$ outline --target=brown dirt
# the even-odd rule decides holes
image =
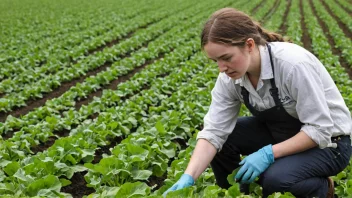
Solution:
[[[260,3],[249,12],[253,15],[266,1],[266,0],[264,0]]]
[[[55,134],[61,137],[65,137],[69,136],[70,130],[63,129],[63,130],[55,132]],[[72,125],[71,128],[73,129],[77,127],[78,126]]]
[[[270,19],[270,18],[275,11],[276,11],[278,6],[279,6],[280,2],[280,0],[276,0],[272,8],[267,12],[262,20],[259,21],[262,23],[266,21],[266,20]]]
[[[6,113],[2,112],[0,112],[0,122],[5,122],[6,119],[8,115],[11,115],[15,117],[19,117],[26,114],[34,109],[44,105],[46,101],[60,96],[72,87],[76,85],[76,83],[81,83],[87,78],[93,76],[111,66],[112,63],[106,61],[103,65],[92,70],[87,72],[86,75],[80,77],[69,82],[62,82],[60,86],[56,89],[53,91],[49,93],[44,93],[42,98],[38,99],[32,99],[28,100],[26,104],[27,106],[15,108],[10,112]],[[113,41],[104,46],[106,47],[101,47],[100,46],[100,50],[103,50],[103,48],[107,47],[111,47],[112,45],[117,43],[117,41]],[[129,57],[132,51],[130,51],[125,54],[121,54],[119,58],[124,58]],[[139,48],[134,50],[136,50],[145,47],[148,45],[148,41],[146,44]],[[144,28],[149,25],[147,25],[137,29],[136,31],[139,29]],[[149,41],[150,42],[156,39],[157,37]],[[91,52],[94,53],[95,51]],[[99,51],[98,48],[97,51]]]
[[[33,146],[31,149],[31,151],[35,154],[39,152],[42,152],[46,150],[54,144],[56,139],[58,138],[54,136],[51,136],[51,138],[50,136],[46,142],[42,142],[42,143],[36,146]],[[65,137],[69,136],[70,131],[68,130],[61,130],[63,131],[56,132],[56,136],[57,135],[60,137]],[[75,125],[74,127],[76,127]]]
[[[103,51],[104,49],[108,47],[109,48],[115,45],[123,40],[125,40],[133,36],[134,33],[138,30],[143,29],[147,27],[152,24],[159,22],[160,20],[156,21],[154,21],[147,23],[147,24],[140,27],[135,30],[128,33],[124,36],[122,38],[113,40],[95,49],[91,50],[88,51],[88,54],[85,55],[90,55],[99,51]]]
[[[123,35],[120,39],[116,39],[109,42],[104,45],[102,45],[98,47],[95,49],[89,50],[87,54],[84,55],[87,56],[93,54],[97,52],[102,51],[106,48],[109,48],[115,45],[123,40],[130,38],[131,36],[134,32],[131,32],[127,33],[124,37]],[[74,64],[78,62],[76,61],[74,62],[72,63]]]
[[[56,90],[52,92],[47,94],[43,94],[43,98],[37,99],[39,100],[34,100],[32,99],[27,101],[27,106],[14,108],[11,112],[3,113],[5,112],[0,112],[0,122],[5,122],[6,119],[8,115],[11,115],[15,117],[19,117],[26,114],[30,111],[34,109],[44,105],[46,101],[60,96],[72,86],[75,84],[69,82],[67,83],[62,83],[62,85]]]
[[[176,139],[171,140],[175,143],[179,144],[181,146],[181,150],[183,150],[187,148],[188,146],[186,140],[178,138]]]
[[[149,187],[153,187],[154,185],[156,186],[152,189],[152,193],[153,192],[157,190],[164,185],[164,181],[167,177],[167,173],[166,172],[163,176],[159,177],[153,176],[149,177],[148,181],[146,183]]]
[[[96,52],[104,50],[104,48],[109,47],[109,48],[123,40],[130,38],[137,30],[146,28],[148,26],[154,23],[156,23],[161,20],[156,20],[158,21],[154,21],[140,27],[133,31],[133,29],[131,32],[127,32],[126,35],[121,37],[122,38],[115,39],[103,45],[99,46],[95,49],[88,50],[88,52],[84,54],[86,56],[91,55]],[[68,57],[67,59],[70,64],[72,65],[77,63],[77,60],[73,61],[72,57]],[[47,60],[43,60],[36,66],[39,67],[40,67],[46,64]],[[47,72],[46,74],[54,74],[57,72],[55,71],[51,72]],[[0,93],[0,98],[4,95],[6,95],[3,92],[1,95]],[[7,77],[0,79],[0,80],[4,80],[9,78]],[[97,36],[99,36],[98,34]]]
[[[335,20],[338,24],[340,28],[341,29],[342,29],[344,33],[347,38],[352,38],[352,33],[344,23],[339,19],[329,7],[326,3],[325,1],[321,0],[320,1],[325,8],[328,12]]]
[[[309,38],[308,30],[306,26],[306,24],[304,20],[305,20],[305,16],[303,10],[303,5],[302,0],[300,0],[300,5],[299,3],[300,8],[301,20],[302,36],[302,42],[304,46],[304,48],[311,52],[313,52],[312,49],[312,42],[310,36]]]
[[[37,152],[42,152],[46,150],[54,144],[56,139],[58,139],[54,136],[51,136],[51,138],[50,136],[46,142],[31,148],[31,151],[35,154],[39,153]]]
[[[110,153],[109,149],[115,146],[119,143],[125,138],[122,137],[115,137],[114,139],[109,142],[111,142],[109,145],[101,147],[96,152],[94,160],[95,163],[98,163],[102,157],[103,152],[104,153],[108,154]],[[55,137],[50,137],[48,141],[32,148],[33,153],[41,152],[45,150],[54,144],[56,139]],[[55,134],[61,137],[65,137],[69,136],[70,130],[63,129],[63,130],[55,132]],[[90,119],[94,119],[98,117],[100,113],[94,113],[93,115],[89,116]],[[14,132],[9,132],[11,133],[5,134],[6,139],[12,137],[13,133]],[[140,91],[145,90],[150,88],[148,87],[150,86],[144,85]],[[158,76],[159,77],[165,77],[169,75],[169,73],[165,73]],[[121,98],[121,100],[124,100],[132,96],[132,95],[128,96],[124,97],[126,98]],[[72,125],[71,128],[73,129],[77,127],[76,125]],[[159,59],[160,58],[161,58],[165,55],[160,55]],[[145,64],[151,64],[147,62],[146,62]],[[128,81],[129,78],[124,79]],[[120,80],[122,83],[121,79]]]
[[[121,136],[117,137],[116,137],[111,140],[109,145],[103,146],[96,149],[93,162],[91,163],[95,164],[99,163],[102,158],[103,153],[104,154],[111,155],[110,148],[112,148],[119,144],[125,137]]]
[[[288,0],[287,6],[283,17],[283,22],[280,26],[279,28],[279,32],[283,35],[285,35],[287,31],[288,26],[287,23],[287,19],[289,12],[291,6],[292,0]]]
[[[76,172],[70,180],[72,183],[69,185],[61,188],[61,192],[63,192],[71,194],[73,197],[74,198],[80,198],[84,196],[84,195],[88,195],[95,192],[96,191],[92,188],[86,187],[87,183],[84,178],[84,175],[88,172],[86,171],[82,172]]]
[[[75,107],[77,110],[81,108],[82,105],[86,105],[90,103],[93,99],[95,97],[101,97],[104,89],[107,89],[116,90],[118,84],[122,83],[128,80],[134,75],[143,69],[148,65],[151,64],[157,60],[158,60],[164,57],[164,54],[161,54],[155,59],[147,61],[141,66],[135,68],[126,75],[119,77],[116,79],[112,81],[107,85],[104,86],[100,89],[95,92],[91,93],[85,98],[79,101],[76,101]]]
[[[347,12],[345,13],[347,13],[351,16],[352,16],[352,12],[341,4],[341,3],[336,0],[334,1],[339,5],[341,5],[339,6]]]
[[[52,100],[50,99],[56,98],[60,96],[71,88],[71,87],[76,85],[76,83],[81,83],[87,78],[93,76],[111,66],[111,63],[105,63],[104,65],[97,68],[86,73],[86,75],[80,77],[80,78],[73,80],[69,82],[64,82],[55,90],[49,93],[47,93],[43,94],[43,97],[37,100],[35,99],[28,100],[27,105],[27,106],[17,108],[13,109],[13,111],[6,113],[1,112],[0,115],[0,122],[4,122],[9,114],[15,117],[19,117],[26,114],[36,108],[43,106],[47,100]]]
[[[35,153],[44,151],[45,150],[54,144],[56,138],[54,137],[50,137],[48,141],[41,144],[32,148],[31,150]],[[109,152],[109,148],[111,148],[121,141],[123,140],[121,138],[121,140],[114,138],[111,142],[112,144],[106,147],[108,148],[102,147],[103,152],[102,151],[99,158],[99,152],[98,150],[97,158],[99,162],[102,155],[102,153],[104,153]],[[69,136],[70,130],[63,129],[63,130],[55,132],[55,134],[61,137],[65,137]],[[14,133],[15,132],[9,132],[7,133],[2,135],[5,140],[12,137]],[[90,119],[94,119],[98,117],[99,115],[99,113],[93,113],[95,114],[89,116]],[[165,77],[169,75],[169,73],[165,73],[158,76],[159,77]],[[146,85],[142,87],[143,88],[139,91],[145,90],[150,88]],[[133,95],[130,95],[123,98],[120,99],[123,100],[124,100],[132,96]],[[145,62],[145,65],[150,64],[151,61],[152,63],[152,60]],[[77,127],[76,125],[72,125],[71,128],[73,129]],[[162,54],[157,58],[161,58],[165,56]],[[126,78],[124,81],[128,80],[130,78]],[[121,78],[119,82],[123,82]],[[116,88],[117,84],[116,84],[114,89]],[[54,140],[51,139],[55,138]],[[139,68],[138,72],[140,70]]]
[[[15,132],[13,131],[11,131],[4,134],[1,134],[2,138],[5,140],[6,140],[12,137]],[[14,130],[19,130],[17,129],[16,129]]]
[[[319,23],[323,30],[324,35],[328,38],[328,41],[331,47],[333,55],[338,56],[340,64],[345,68],[345,70],[349,75],[350,79],[352,79],[352,70],[349,66],[347,62],[341,55],[342,54],[341,50],[335,47],[334,48],[335,44],[333,37],[330,35],[329,30],[326,24],[318,17],[317,12],[313,4],[312,0],[309,0],[309,2],[312,8],[313,13],[318,20]]]

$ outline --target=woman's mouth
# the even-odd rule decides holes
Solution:
[[[229,77],[233,77],[233,75],[234,75],[238,72],[234,71],[233,72],[227,73],[226,73]]]

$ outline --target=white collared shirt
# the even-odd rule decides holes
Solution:
[[[298,119],[304,124],[300,130],[306,133],[320,148],[331,147],[336,147],[336,143],[331,143],[331,137],[342,135],[351,135],[352,127],[352,122],[350,112],[333,80],[323,65],[313,54],[301,47],[292,43],[280,42],[270,42],[274,66],[275,82],[279,92],[279,97],[286,111],[293,117]],[[231,134],[235,126],[243,99],[240,86],[244,86],[249,91],[249,102],[256,110],[263,111],[276,105],[268,90],[271,88],[270,80],[273,76],[268,50],[266,46],[259,46],[261,61],[261,73],[256,90],[254,88],[246,75],[239,79],[233,80],[224,73],[220,73],[211,94],[213,98],[208,112],[204,118],[204,129],[198,133],[197,139],[207,139],[219,152],[230,134]]]

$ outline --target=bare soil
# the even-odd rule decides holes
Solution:
[[[164,181],[167,177],[167,173],[164,174],[164,175],[160,177],[152,176],[150,177],[146,183],[149,187],[152,187],[152,192],[156,191],[157,190],[164,185]]]
[[[265,0],[264,0],[260,3],[254,8],[249,12],[252,14],[253,14],[267,1]]]
[[[31,147],[31,151],[35,154],[39,153],[37,152],[42,152],[46,150],[54,144],[56,139],[58,139],[54,136],[51,136],[46,142],[32,148]]]
[[[329,30],[326,24],[318,17],[317,12],[314,6],[313,5],[312,0],[309,0],[309,2],[312,8],[313,13],[318,20],[319,23],[323,30],[324,35],[328,38],[328,41],[331,47],[333,55],[338,56],[340,64],[345,68],[345,70],[349,75],[350,79],[352,79],[352,70],[349,66],[347,62],[341,55],[342,54],[341,50],[335,47],[335,43],[333,38],[329,32]]]
[[[303,10],[303,5],[302,0],[300,0],[300,5],[299,3],[300,8],[301,20],[302,36],[302,42],[304,46],[304,48],[313,53],[312,48],[312,41],[310,37],[309,36],[307,27],[305,21],[305,16]]]
[[[105,146],[99,147],[95,152],[95,154],[94,159],[92,163],[95,164],[99,163],[102,158],[103,153],[104,154],[111,155],[110,148],[113,148],[121,142],[121,141],[126,138],[122,136],[118,136],[120,137],[116,137],[110,141],[110,144]]]
[[[342,29],[344,33],[347,38],[352,38],[352,33],[349,29],[346,24],[341,21],[329,7],[326,3],[325,1],[321,0],[320,1],[321,3],[332,17],[333,17],[338,24],[340,28],[341,29]]]
[[[164,57],[164,54],[160,54],[156,59],[150,60],[149,60],[141,66],[135,68],[126,75],[119,77],[116,79],[112,81],[107,85],[104,86],[100,89],[95,92],[91,93],[84,99],[80,100],[76,102],[75,107],[77,110],[81,108],[82,105],[86,105],[90,103],[93,99],[95,97],[101,97],[104,89],[107,89],[116,90],[118,84],[125,82],[128,80],[137,73],[142,70],[148,65],[153,63],[158,60]]]
[[[26,106],[22,107],[14,108],[11,112],[3,113],[5,112],[0,112],[0,122],[5,122],[6,119],[8,115],[11,115],[15,117],[19,117],[26,114],[34,109],[44,105],[46,101],[60,96],[78,83],[82,83],[85,79],[89,77],[94,76],[98,73],[105,70],[111,66],[113,64],[110,62],[105,62],[103,65],[96,68],[92,70],[87,72],[86,75],[81,76],[77,79],[73,79],[72,81],[68,82],[62,82],[60,86],[51,92],[49,93],[44,93],[42,98],[38,99],[31,99],[26,102]],[[128,39],[129,37],[127,36],[132,36],[134,32],[132,32],[122,39],[114,40],[103,46],[97,48],[97,49],[90,51],[90,54],[94,53],[98,51],[102,51],[104,48],[113,46],[115,44],[124,39]],[[121,54],[119,58],[125,58],[130,56],[130,54],[134,51],[130,51],[125,54]],[[148,43],[156,39],[158,37],[156,37],[139,48],[134,50],[135,51],[148,45]],[[152,23],[150,23],[146,25],[137,29],[137,30],[145,28]]]
[[[288,0],[287,6],[284,14],[283,18],[282,22],[283,21],[279,28],[279,32],[283,35],[285,35],[287,31],[288,26],[287,23],[287,19],[289,12],[291,6],[292,0]]]
[[[276,0],[272,8],[269,10],[261,21],[261,22],[265,22],[266,20],[270,20],[270,18],[275,11],[276,11],[278,6],[279,6],[280,2],[280,0]]]
[[[86,171],[82,172],[76,172],[70,180],[72,183],[69,185],[61,188],[61,192],[63,192],[71,194],[73,197],[74,198],[80,198],[84,196],[84,195],[88,195],[95,192],[96,191],[92,188],[86,187],[87,183],[84,178],[84,175],[88,172]]]
[[[340,7],[346,11],[351,17],[352,15],[352,14],[351,10],[348,9],[342,5],[339,1],[335,0],[336,3],[340,5]],[[352,5],[351,4],[351,6],[352,6]]]

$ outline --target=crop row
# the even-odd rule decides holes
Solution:
[[[324,32],[320,26],[317,18],[313,14],[312,8],[309,3],[304,1],[303,3],[305,19],[305,23],[307,24],[308,28],[309,35],[312,40],[312,46],[314,54],[319,58],[327,69],[337,85],[339,90],[344,98],[345,101],[350,110],[352,107],[352,99],[350,95],[352,93],[352,89],[351,87],[352,83],[344,69],[341,65],[339,61],[338,56],[332,54],[332,48],[335,46],[330,46],[328,40],[324,34]]]
[[[348,2],[345,0],[336,0],[340,5],[351,13],[352,13],[352,5],[351,7],[352,3],[352,2]]]
[[[70,144],[68,140],[68,139],[76,137],[76,132],[72,131],[72,132],[71,136],[57,140],[53,146],[48,149],[48,153],[49,153],[53,154],[53,150],[58,151],[53,148],[61,147],[66,148],[66,146],[68,150],[73,149],[71,145],[76,145],[73,142],[82,146],[88,146],[88,144],[81,144],[82,142],[78,143],[77,139],[75,139]],[[68,156],[64,157],[62,155],[63,153],[70,155],[73,153],[69,152],[68,153],[61,151],[64,152],[60,154],[58,153],[54,153],[57,154],[52,156],[60,156],[59,158],[63,160],[69,160],[66,162],[74,162],[71,160],[75,159],[74,163],[75,162],[79,159],[77,156],[74,158]],[[118,126],[117,127],[116,122],[112,122],[110,121],[106,123],[113,123],[108,125],[109,127],[114,126],[113,128],[117,130],[121,130],[123,132],[128,133],[128,127]],[[98,139],[88,142],[91,142],[90,146],[92,146],[93,142],[97,144],[101,143],[107,138],[105,137],[97,137]],[[72,173],[73,170],[76,170],[77,167],[66,167],[66,166],[62,169],[65,170],[67,174]],[[8,167],[18,167],[15,162],[11,162],[11,164],[8,163],[4,170]],[[86,157],[85,155],[89,153],[88,150],[85,150],[81,159]],[[152,91],[148,93],[150,94],[145,93],[141,95],[146,96],[153,93],[155,93],[155,90]],[[129,122],[133,122],[133,120],[129,119],[125,118],[127,119],[113,119],[116,120],[129,120]],[[120,125],[126,125],[130,126],[132,124],[127,122],[124,122],[124,123]],[[31,168],[36,167],[42,167],[44,166],[37,165],[35,166],[30,166]],[[95,135],[99,130],[97,129],[93,130]],[[11,154],[4,156],[4,159],[11,156]],[[186,48],[184,47],[183,46],[182,50],[183,54]],[[126,104],[129,104],[136,108],[133,104],[126,102]],[[164,88],[165,86],[166,85],[162,85],[163,81],[160,81],[160,83]],[[200,64],[193,64],[196,68]],[[99,121],[102,116],[99,116],[97,120]],[[125,114],[125,116],[131,116],[131,114]],[[176,86],[170,86],[169,88],[178,87]],[[91,138],[91,136],[85,136],[83,137]],[[180,73],[177,73],[176,76],[180,76]],[[9,146],[8,148],[11,147],[9,144],[3,144]],[[157,93],[156,97],[160,97],[160,93],[159,96]],[[105,130],[105,132],[101,131],[106,135],[107,135]],[[44,179],[40,181],[48,180],[47,179],[47,178]],[[204,62],[204,58],[203,58],[201,62]],[[136,109],[141,113],[140,109]],[[112,108],[109,110],[111,111],[114,109]],[[82,124],[87,124],[87,122],[86,122]],[[88,132],[85,129],[84,132]],[[113,133],[114,136],[117,133]],[[12,149],[14,148],[10,148],[10,150]],[[27,185],[30,183],[26,183]],[[79,128],[76,129],[79,130]],[[17,153],[19,153],[18,150]],[[63,166],[63,164],[60,165]],[[3,149],[6,150],[8,149]],[[26,161],[28,160],[23,160]],[[5,163],[7,162],[2,162]]]
[[[352,64],[352,56],[351,58],[352,50],[352,45],[351,38],[347,38],[342,30],[338,25],[333,17],[326,11],[324,7],[319,1],[315,0],[312,0],[313,4],[318,16],[326,25],[328,27],[329,33],[333,38],[335,43],[336,47],[340,49],[342,53],[342,56],[347,62],[351,67]]]
[[[332,46],[330,46],[328,40],[324,34],[324,32],[319,25],[317,18],[313,15],[312,8],[308,1],[302,1],[303,5],[304,15],[309,35],[312,40],[312,49],[314,53],[322,62],[334,80],[344,99],[349,109],[352,109],[352,101],[351,88],[352,82],[349,78],[344,69],[340,64],[338,57],[332,54]],[[335,189],[337,190],[336,193],[339,197],[347,197],[352,196],[348,189],[344,183],[352,179],[348,176],[351,172],[351,164],[346,169],[333,178],[338,185]],[[295,28],[300,28],[296,26]]]
[[[18,76],[18,79],[8,79],[2,82],[0,86],[2,90],[10,92],[0,99],[0,111],[9,111],[14,107],[25,106],[25,101],[29,99],[41,98],[43,93],[51,92],[54,88],[59,87],[61,83],[70,81],[83,75],[87,72],[96,68],[106,63],[113,62],[123,56],[142,46],[147,42],[154,39],[173,27],[172,25],[176,23],[173,16],[174,20],[167,18],[168,14],[175,12],[180,11],[180,8],[172,10],[158,12],[155,14],[143,14],[133,20],[126,23],[122,23],[111,31],[115,35],[125,34],[149,23],[163,19],[163,20],[144,29],[138,31],[131,37],[110,48],[105,48],[105,49],[78,61],[78,62],[72,65],[63,65],[59,62],[56,66],[50,66],[55,72],[52,74],[45,71],[28,71],[29,73],[24,72],[23,74]],[[46,66],[39,68],[46,70]],[[87,49],[82,48],[84,53]]]
[[[141,181],[146,180],[152,175],[159,176],[159,177],[165,173],[169,159],[173,159],[180,148],[173,143],[175,140],[191,138],[196,131],[199,130],[204,115],[210,102],[209,93],[214,84],[214,80],[217,76],[217,69],[213,64],[209,64],[206,68],[198,71],[199,73],[189,82],[180,87],[178,91],[173,91],[171,96],[163,101],[160,105],[149,109],[148,118],[140,121],[140,127],[132,134],[118,145],[111,149],[111,155],[105,155],[103,159],[97,164],[84,164],[88,168],[88,172],[85,177],[88,182],[88,186],[95,188],[97,193],[103,193],[107,190],[111,192],[116,191],[116,196],[120,195],[121,191],[119,187],[128,185],[127,182]],[[134,144],[138,141],[138,146]],[[140,171],[140,175],[135,173]],[[172,85],[177,87],[177,84]],[[205,60],[200,61],[205,62]]]
[[[78,12],[74,9],[69,9],[63,18],[59,17],[60,8],[55,7],[53,12],[58,12],[48,18],[44,21],[38,20],[39,16],[33,15],[37,17],[34,24],[29,20],[31,17],[18,19],[25,21],[14,23],[9,22],[4,24],[6,28],[3,34],[7,36],[1,38],[4,44],[0,50],[2,52],[3,61],[9,62],[13,62],[17,60],[27,59],[28,66],[37,66],[42,62],[50,58],[48,53],[52,54],[62,48],[69,50],[83,41],[101,34],[118,25],[116,22],[129,19],[149,10],[154,11],[161,6],[155,6],[160,4],[156,1],[136,9],[137,2],[131,2],[127,3],[121,2],[121,7],[109,6],[112,2],[99,9],[92,9],[91,5],[80,5],[80,10],[82,6],[87,8],[86,12]],[[14,13],[6,18],[11,19],[16,19],[16,10]],[[81,18],[90,18],[90,20],[82,21]],[[19,8],[18,12],[24,12]]]
[[[123,101],[123,97],[127,96],[139,90],[145,85],[149,84],[156,76],[171,70],[181,61],[187,59],[193,52],[196,46],[195,41],[189,41],[188,33],[178,34],[181,38],[177,39],[170,36],[169,42],[155,43],[164,45],[157,45],[162,49],[170,49],[165,47],[166,45],[170,47],[180,45],[171,53],[167,55],[161,60],[149,65],[139,74],[134,77],[129,81],[119,84],[116,91],[110,90],[106,90],[101,98],[96,98],[86,106],[82,106],[78,111],[71,109],[61,114],[59,111],[54,111],[48,112],[48,115],[42,121],[38,120],[34,123],[32,122],[25,126],[20,126],[21,130],[13,135],[15,136],[5,141],[8,142],[19,143],[29,141],[28,147],[24,147],[28,150],[33,146],[39,144],[39,141],[45,142],[49,136],[53,135],[54,131],[69,130],[86,119],[91,115],[105,110],[110,106],[118,104]],[[159,53],[157,50],[152,53]],[[183,44],[188,41],[188,45]],[[60,109],[60,105],[56,106]],[[61,105],[65,108],[64,104]],[[144,62],[143,58],[141,61]]]
[[[149,115],[149,111],[157,111],[158,108],[152,108],[152,106],[158,106],[158,104],[163,103],[170,105],[178,105],[178,100],[174,101],[162,102],[171,93],[175,94],[182,84],[189,85],[189,83],[183,82],[195,73],[199,73],[199,76],[204,77],[204,72],[201,68],[205,62],[203,54],[199,54],[166,78],[154,81],[151,89],[143,91],[139,94],[126,101],[120,106],[108,109],[105,113],[101,113],[93,122],[84,122],[76,129],[72,130],[69,137],[60,138],[47,150],[41,153],[20,160],[8,161],[3,169],[7,176],[4,183],[7,186],[12,185],[11,189],[6,190],[12,194],[14,189],[26,195],[33,196],[38,194],[41,189],[37,189],[32,192],[28,192],[31,188],[33,183],[43,182],[50,178],[63,176],[70,179],[74,172],[86,170],[78,163],[83,162],[90,162],[93,160],[95,151],[98,146],[102,146],[107,144],[107,140],[114,137],[127,135],[136,127],[142,124],[150,124],[149,119],[154,119],[154,117]],[[185,123],[179,121],[176,126],[181,125],[179,129],[181,134],[181,130],[187,130]],[[180,117],[174,113],[173,118],[168,120],[180,121]],[[27,178],[26,181],[17,181],[20,173],[23,178]],[[145,173],[145,171],[140,172],[135,172],[138,179],[142,177],[140,174]],[[156,163],[155,168],[160,171],[164,170]],[[166,149],[176,148],[175,145],[166,146]],[[169,108],[162,107],[162,110],[169,111]],[[62,182],[67,184],[67,179],[62,179]],[[165,82],[168,82],[169,86],[165,87]],[[176,136],[175,129],[172,134]],[[45,170],[40,170],[45,166]],[[184,119],[188,121],[193,119]],[[128,179],[127,177],[120,180]],[[59,181],[58,177],[55,181]],[[185,94],[184,97],[189,97]],[[50,188],[52,186],[45,186]]]
[[[42,40],[40,41],[49,46],[45,49],[41,49],[41,44],[34,44],[30,45],[30,49],[36,51],[32,52],[22,52],[31,56],[12,62],[8,61],[1,64],[1,73],[2,77],[8,79],[1,82],[0,91],[3,93],[8,93],[21,90],[23,84],[35,81],[35,80],[48,74],[53,74],[62,68],[72,66],[72,61],[77,61],[82,58],[91,51],[115,39],[120,39],[129,34],[129,31],[134,31],[138,28],[149,23],[144,23],[147,16],[147,22],[150,17],[156,17],[152,14],[154,10],[142,9],[144,10],[136,10],[122,16],[114,16],[115,18],[105,20],[98,26],[90,28],[86,30],[62,36],[57,38],[58,41],[50,41]],[[11,88],[11,83],[21,83],[21,87],[16,89],[4,89],[7,88]],[[26,79],[21,78],[27,74],[32,78]],[[122,23],[116,24],[116,21],[122,21]],[[26,48],[19,48],[22,50],[26,50]]]
[[[333,0],[326,0],[325,2],[329,8],[333,11],[333,13],[337,15],[337,16],[341,21],[342,22],[346,25],[350,32],[351,30],[352,32],[352,23],[351,16],[342,8]]]
[[[118,76],[125,74],[132,69],[141,65],[147,61],[159,56],[160,54],[169,52],[172,48],[176,47],[181,43],[185,41],[190,37],[194,36],[198,31],[191,29],[194,31],[190,31],[186,28],[193,26],[199,22],[201,18],[206,15],[202,14],[194,17],[195,20],[186,21],[178,26],[174,27],[171,31],[165,34],[158,39],[150,43],[148,47],[141,49],[133,54],[130,58],[126,58],[113,64],[108,70],[100,73],[94,78],[90,78],[82,84],[78,84],[60,97],[46,102],[46,105],[37,109],[21,118],[16,118],[9,116],[6,122],[1,127],[2,134],[31,125],[33,125],[43,120],[48,116],[55,117],[61,114],[62,111],[68,111],[67,115],[63,113],[67,120],[71,120],[71,122],[75,122],[78,119],[72,119],[72,115],[77,115],[77,113],[72,113],[72,108],[74,107],[76,98],[83,98],[87,95],[105,84],[107,84]],[[85,118],[95,112],[90,109],[97,109],[96,105],[100,102],[93,102],[86,108],[82,108],[78,114],[83,116],[74,116],[77,117],[81,117]],[[102,97],[102,101],[114,101],[112,98],[121,97],[121,93],[114,97],[110,92],[107,91]],[[139,83],[130,87],[125,85],[118,86],[121,88],[128,90],[127,89],[137,88]],[[165,58],[164,63],[162,64],[172,63],[173,58]],[[198,8],[194,8],[193,14],[197,12]],[[175,58],[174,60],[180,59],[172,56],[170,56]]]

